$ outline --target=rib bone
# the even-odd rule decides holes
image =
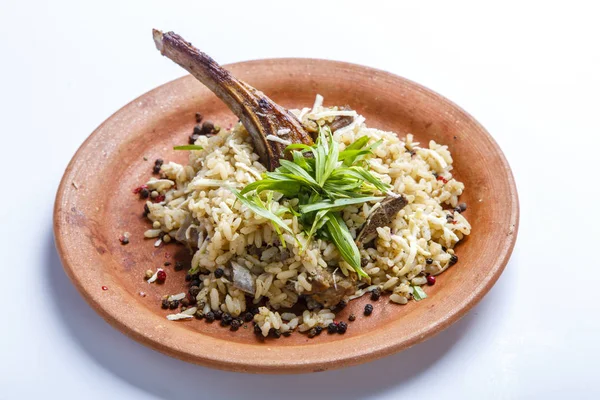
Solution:
[[[302,143],[310,145],[314,142],[296,117],[287,110],[274,102],[260,91],[234,77],[230,72],[224,69],[210,57],[197,49],[178,35],[172,32],[165,33],[153,29],[153,36],[157,49],[165,56],[181,66],[189,72],[220,98],[241,121],[253,139],[256,151],[267,169],[271,171],[279,166],[279,159],[284,157],[284,150],[286,145],[278,141],[268,140],[267,136],[271,135],[278,137],[278,131],[286,132],[281,138],[283,142]]]

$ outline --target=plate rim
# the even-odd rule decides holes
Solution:
[[[295,63],[303,63],[307,65],[326,64],[354,71],[366,72],[394,80],[400,80],[412,87],[424,92],[429,96],[460,112],[481,131],[494,149],[506,173],[506,182],[510,196],[510,221],[513,231],[506,239],[497,256],[492,270],[472,292],[446,314],[446,318],[416,330],[408,337],[383,343],[378,346],[367,347],[363,350],[359,347],[346,348],[344,352],[324,359],[304,361],[280,359],[277,363],[272,359],[236,360],[234,356],[229,360],[209,354],[201,355],[191,355],[179,346],[159,341],[132,326],[132,322],[106,311],[102,297],[92,295],[86,288],[78,271],[69,258],[64,234],[65,224],[61,221],[60,208],[71,188],[72,178],[82,154],[106,124],[143,99],[187,80],[195,80],[191,75],[185,75],[161,85],[139,96],[119,109],[99,125],[78,148],[66,168],[57,190],[53,215],[53,228],[56,248],[66,274],[89,305],[108,323],[131,338],[156,350],[185,361],[225,370],[258,373],[294,373],[329,370],[362,363],[404,350],[439,333],[468,313],[489,291],[501,275],[509,261],[518,236],[520,210],[517,189],[512,171],[504,154],[498,144],[485,128],[471,115],[453,102],[434,91],[413,81],[387,71],[352,63],[313,58],[270,58],[238,62],[225,65],[226,68],[235,68]],[[363,334],[338,341],[347,344],[357,341],[359,344]],[[280,347],[261,344],[270,348],[293,350],[305,346],[292,346]],[[208,342],[220,341],[219,338],[209,337]],[[241,347],[250,345],[235,343]]]

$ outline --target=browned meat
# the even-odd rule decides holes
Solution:
[[[311,292],[307,293],[313,299],[324,306],[328,308],[336,306],[345,297],[354,293],[356,289],[356,281],[351,277],[347,277],[338,272],[332,273],[325,269],[322,269],[317,275],[313,276],[311,282],[312,288]]]
[[[219,97],[243,123],[253,139],[255,148],[266,168],[271,171],[279,166],[279,159],[284,157],[284,150],[286,145],[275,141],[267,140],[268,135],[278,136],[278,131],[284,130],[285,134],[284,139],[296,143],[313,144],[312,139],[294,115],[274,102],[261,92],[244,82],[237,79],[228,71],[224,69],[211,58],[194,47],[178,35],[172,32],[165,33],[153,29],[153,36],[157,48],[162,54],[181,66],[189,72]]]
[[[350,124],[354,121],[354,117],[350,116],[337,116],[330,125],[331,131],[334,132],[337,130],[342,128]],[[352,109],[348,106],[344,106],[339,108],[341,109],[339,110],[350,110]]]
[[[359,245],[363,245],[372,241],[377,236],[376,229],[378,227],[386,226],[392,218],[403,208],[406,206],[407,202],[406,198],[401,195],[388,195],[385,199],[381,201],[380,206],[374,211],[370,215],[361,231],[357,237],[356,241]]]

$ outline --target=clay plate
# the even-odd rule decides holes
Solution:
[[[186,143],[195,123],[194,114],[198,111],[221,126],[228,127],[238,119],[207,89],[189,75],[170,82],[136,99],[109,118],[82,145],[68,166],[58,190],[54,213],[54,227],[57,248],[66,272],[86,300],[106,321],[132,338],[154,349],[183,360],[221,369],[258,373],[284,373],[322,371],[365,362],[405,349],[438,333],[460,318],[484,296],[496,281],[507,263],[515,242],[518,226],[518,198],[510,168],[500,149],[483,127],[468,114],[441,96],[417,84],[386,72],[347,63],[309,59],[268,59],[227,65],[235,75],[263,91],[275,101],[289,109],[312,105],[316,93],[324,95],[326,105],[350,105],[366,118],[369,126],[404,134],[413,133],[422,144],[431,140],[448,145],[455,161],[454,174],[467,186],[461,200],[468,204],[466,216],[473,226],[472,234],[457,247],[459,262],[439,277],[435,286],[425,288],[429,298],[403,306],[391,304],[384,297],[377,302],[372,317],[362,317],[362,310],[369,296],[352,302],[338,317],[345,320],[351,312],[359,316],[344,335],[321,335],[313,340],[302,334],[261,341],[253,335],[251,327],[234,332],[203,321],[171,322],[164,317],[168,312],[160,308],[161,295],[185,291],[184,272],[174,272],[172,267],[166,267],[168,278],[164,285],[146,283],[143,279],[144,271],[162,266],[163,262],[187,258],[184,248],[174,244],[154,248],[154,240],[143,240],[143,231],[148,227],[142,216],[143,202],[131,191],[150,177],[155,158],[185,162],[187,153],[173,151],[172,146]],[[123,247],[117,238],[126,231],[131,233],[131,243]]]

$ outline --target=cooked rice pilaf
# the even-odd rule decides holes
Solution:
[[[196,298],[198,310],[205,312],[220,310],[236,317],[259,304],[263,305],[253,319],[265,337],[274,328],[284,333],[296,330],[304,332],[318,326],[325,328],[334,321],[335,313],[330,309],[313,304],[298,315],[288,312],[302,297],[313,289],[313,278],[324,270],[341,272],[344,276],[356,278],[356,273],[341,257],[333,243],[315,238],[305,249],[306,235],[297,216],[282,210],[282,218],[297,237],[284,232],[281,242],[270,221],[257,215],[236,198],[227,186],[239,189],[259,179],[265,170],[254,150],[252,140],[241,123],[228,130],[223,129],[214,136],[200,136],[196,142],[203,150],[191,151],[188,166],[171,162],[161,165],[161,179],[153,178],[147,182],[148,189],[164,195],[164,201],[157,203],[147,202],[149,218],[157,229],[149,229],[144,236],[157,239],[165,234],[182,242],[194,242],[190,273],[200,272],[201,288]],[[386,226],[377,228],[377,236],[373,246],[360,249],[363,268],[371,280],[361,280],[355,293],[345,299],[352,300],[376,288],[390,294],[389,301],[405,305],[417,290],[427,283],[427,276],[440,274],[455,262],[453,247],[470,231],[470,225],[461,213],[454,210],[465,186],[452,177],[452,158],[447,146],[430,141],[426,147],[414,142],[411,133],[401,139],[394,133],[366,127],[364,118],[353,111],[322,107],[322,97],[318,96],[314,107],[292,111],[308,128],[331,123],[336,116],[352,116],[355,120],[351,124],[335,131],[333,137],[341,150],[363,136],[368,136],[370,144],[382,139],[382,144],[372,150],[374,154],[368,161],[370,172],[382,181],[392,186],[391,192],[403,195],[409,202]],[[358,206],[346,206],[341,215],[355,238],[378,202],[369,202]],[[233,285],[231,269],[232,264],[249,271],[255,294],[250,295]],[[281,207],[293,206],[296,199],[288,200],[275,193],[270,210],[276,212]],[[169,319],[192,318],[189,308],[185,314],[172,315]],[[225,268],[226,274],[218,279],[214,273],[217,268]],[[284,131],[279,136],[269,138],[287,144]]]

